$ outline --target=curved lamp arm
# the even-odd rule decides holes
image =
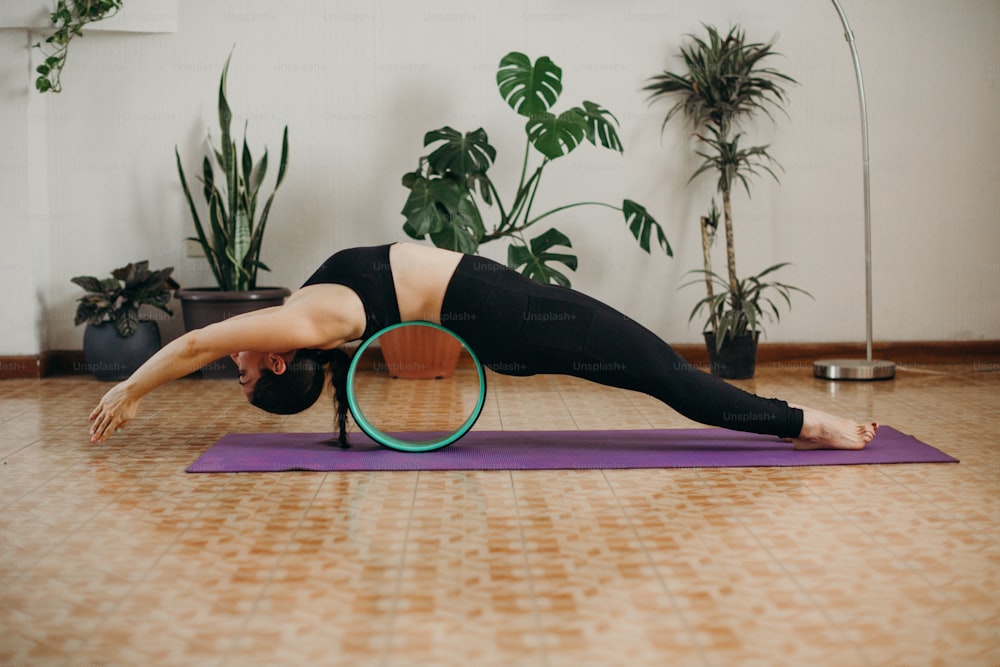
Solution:
[[[866,320],[866,360],[861,362],[841,359],[818,361],[814,363],[814,376],[830,379],[855,379],[864,380],[893,378],[895,373],[895,364],[887,361],[873,361],[873,310],[871,222],[868,121],[863,79],[860,61],[854,37],[845,12],[839,0],[832,0],[845,31],[845,36],[851,50],[857,80],[861,115],[863,164],[865,235]]]
[[[854,36],[843,8],[838,0],[832,0],[845,30],[845,37],[849,44],[853,59],[858,87],[861,117],[863,174],[864,188],[865,244],[866,294],[866,328],[867,360],[872,361],[873,315],[871,229],[870,184],[870,173],[869,166],[870,162],[867,112],[862,71]]]

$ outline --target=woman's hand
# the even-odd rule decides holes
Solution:
[[[91,436],[91,442],[104,442],[115,432],[125,427],[128,423],[138,412],[139,399],[130,395],[124,381],[115,386],[106,393],[88,418],[94,423],[90,430]]]

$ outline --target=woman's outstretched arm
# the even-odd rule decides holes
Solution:
[[[104,396],[89,417],[93,423],[90,430],[92,442],[104,442],[118,429],[124,428],[137,413],[140,400],[147,394],[167,382],[184,377],[215,360],[236,352],[249,351],[283,352],[305,348],[325,347],[343,343],[329,325],[317,326],[315,320],[305,308],[281,307],[242,317],[236,317],[189,332],[169,343],[160,350],[127,379],[112,387]]]

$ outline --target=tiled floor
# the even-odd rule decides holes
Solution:
[[[183,469],[226,431],[327,430],[332,416],[328,404],[287,419],[256,412],[230,384],[184,379],[145,398],[142,413],[127,432],[103,446],[88,442],[86,416],[107,386],[85,377],[0,382],[0,665],[226,665],[533,666],[680,665],[1000,665],[1000,371],[995,365],[901,368],[897,381],[841,385],[812,379],[805,366],[764,367],[745,388],[863,419],[874,417],[963,459],[961,464],[766,469],[188,475]],[[684,427],[691,424],[649,398],[559,378],[510,379],[492,376],[487,407],[477,429],[527,429]]]

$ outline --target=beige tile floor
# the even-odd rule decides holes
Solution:
[[[189,475],[183,469],[220,436],[231,431],[326,430],[332,413],[326,404],[294,417],[273,417],[254,411],[228,382],[179,381],[146,398],[141,416],[125,434],[102,446],[88,442],[86,414],[108,386],[86,377],[0,382],[0,665],[235,665],[523,666],[690,665],[1000,665],[1000,371],[994,364],[970,366],[903,368],[892,383],[837,384],[814,380],[803,366],[764,367],[746,388],[864,419],[876,418],[963,459],[961,464],[767,469]],[[509,379],[492,376],[486,411],[477,428],[533,429],[687,427],[689,423],[647,397],[560,378]]]

